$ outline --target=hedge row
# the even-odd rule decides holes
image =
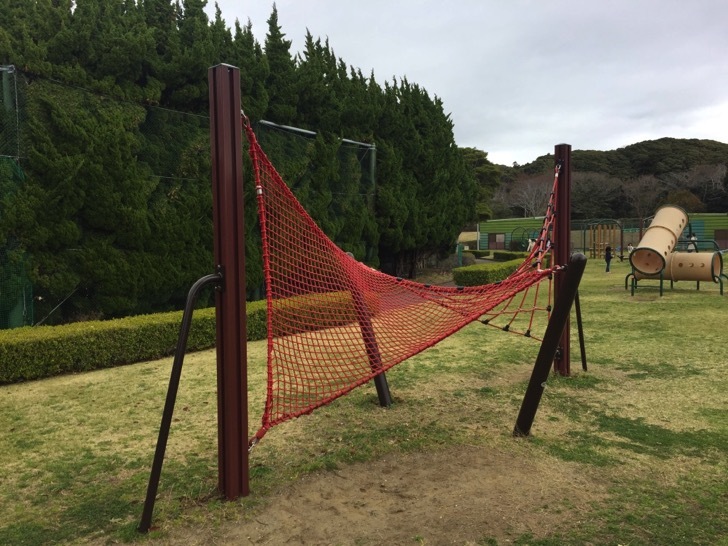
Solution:
[[[4,384],[109,367],[164,357],[174,353],[182,318],[182,311],[103,321],[93,321],[57,326],[30,327],[0,331],[0,384]],[[322,294],[299,296],[275,302],[281,315],[287,318],[287,335],[304,330],[331,328],[358,320],[350,292],[331,292]],[[187,348],[189,352],[214,347],[216,336],[215,308],[207,308],[194,311]],[[247,341],[263,339],[267,336],[267,317],[265,300],[247,304]],[[370,309],[376,309],[378,301],[367,300]]]
[[[164,357],[174,353],[181,324],[182,311],[145,315],[105,321],[90,321],[57,326],[29,327],[0,331],[0,384],[4,384],[47,377],[62,374],[86,371]],[[193,351],[214,347],[216,334],[214,307],[194,311],[188,342],[188,350]],[[266,322],[265,301],[247,304],[247,339],[261,339],[266,337]]]
[[[477,286],[494,283],[504,279],[514,272],[523,261],[522,259],[518,259],[505,262],[485,264],[480,264],[453,269],[453,280],[459,286]]]
[[[490,256],[491,251],[489,250],[469,250],[468,252],[472,253],[476,258],[484,258]]]
[[[523,263],[523,259],[528,254],[522,253],[509,253],[511,254],[524,255],[512,260],[506,261],[474,265],[453,269],[453,280],[459,286],[477,286],[494,283],[503,280],[513,273]],[[545,268],[550,267],[551,258],[551,254],[546,254],[541,267]]]
[[[285,335],[295,334],[304,331],[319,330],[341,326],[357,321],[357,315],[351,293],[347,291],[339,291],[317,294],[298,296],[276,301],[275,304],[277,315],[286,325]],[[375,294],[366,294],[366,303],[371,312],[376,312],[380,307],[379,297]]]
[[[527,252],[512,251],[502,250],[497,250],[493,252],[493,260],[498,261],[509,261],[517,259],[523,260],[528,256]]]

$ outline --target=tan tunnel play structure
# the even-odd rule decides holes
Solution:
[[[682,280],[697,281],[713,281],[721,275],[722,271],[722,257],[720,252],[675,252],[668,255],[665,260],[665,267],[663,271],[651,274],[645,274],[635,269],[634,275],[637,280],[646,279],[656,279],[660,278],[660,273],[664,273],[664,278],[668,280],[678,281]]]
[[[633,251],[630,256],[630,263],[635,271],[644,275],[657,275],[666,268],[667,258],[673,251],[682,232],[688,223],[688,215],[682,208],[674,206],[663,206],[658,209],[653,220],[645,232],[637,247]]]
[[[639,243],[630,256],[630,261],[633,271],[633,292],[637,280],[650,279],[677,281],[685,280],[698,282],[702,281],[717,282],[721,284],[721,295],[722,293],[723,261],[721,252],[675,252],[674,250],[683,231],[688,226],[688,214],[680,207],[667,205],[659,208]]]

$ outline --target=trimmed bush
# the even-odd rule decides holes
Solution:
[[[468,251],[466,251],[462,253],[462,262],[463,266],[471,265],[475,264],[475,256],[472,252]]]
[[[0,330],[0,384],[4,384],[37,379],[68,373],[76,373],[164,357],[175,353],[182,317],[182,311],[145,315],[105,321],[89,321],[57,326],[28,327],[9,330]],[[343,291],[293,297],[275,302],[280,312],[293,318],[288,324],[305,324],[305,330],[331,328],[357,321],[357,317],[351,293]],[[214,347],[216,339],[215,308],[206,308],[194,311],[187,347],[188,352]],[[247,341],[265,339],[267,335],[267,313],[265,301],[246,303],[247,323]],[[366,301],[372,311],[378,309],[379,301],[373,296]],[[300,332],[294,327],[287,334]]]
[[[476,258],[484,258],[490,256],[491,251],[489,250],[470,250],[469,252],[473,254]]]
[[[477,286],[494,283],[502,280],[506,278],[516,270],[523,260],[519,259],[506,262],[487,264],[480,264],[453,269],[453,280],[459,286]]]
[[[528,252],[521,252],[501,250],[493,251],[493,260],[498,261],[509,261],[517,259],[523,260],[528,256]]]
[[[523,262],[523,258],[519,258],[508,261],[480,264],[453,269],[453,280],[459,286],[478,286],[502,281],[512,274]],[[543,269],[550,267],[551,254],[546,254],[542,264]]]
[[[57,326],[29,327],[0,331],[0,384],[4,384],[53,376],[61,374],[88,371],[163,357],[174,353],[182,319],[182,311],[145,315],[105,321],[90,321]],[[214,347],[216,336],[215,308],[207,308],[194,311],[187,346],[189,352]],[[265,339],[267,330],[265,301],[247,303],[247,340]]]
[[[294,334],[303,331],[319,330],[341,326],[357,321],[357,315],[351,292],[347,291],[338,291],[318,294],[308,294],[275,301],[274,305],[280,316],[287,317],[286,323],[288,328],[285,334]],[[375,313],[380,306],[379,297],[375,294],[367,294],[366,305]]]

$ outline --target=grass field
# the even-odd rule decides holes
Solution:
[[[550,378],[529,439],[514,439],[511,433],[538,348],[536,342],[473,324],[427,351],[397,366],[387,375],[395,403],[389,410],[378,408],[373,386],[366,386],[311,415],[273,428],[251,454],[251,497],[235,502],[222,502],[217,495],[217,442],[214,350],[187,355],[154,516],[155,531],[145,537],[136,533],[169,376],[171,359],[15,385],[0,387],[0,544],[94,544],[133,542],[176,544],[256,543],[250,536],[230,535],[232,526],[243,531],[283,499],[296,495],[300,485],[361,469],[379,468],[384,461],[459,460],[470,450],[499,455],[498,473],[508,476],[509,467],[531,469],[541,490],[574,483],[557,504],[534,500],[529,483],[514,481],[510,489],[489,491],[492,504],[511,494],[517,516],[531,521],[528,527],[489,528],[485,518],[468,527],[454,523],[449,530],[450,544],[619,544],[728,545],[728,295],[720,296],[716,284],[680,282],[660,297],[654,282],[644,281],[633,297],[624,288],[627,263],[612,263],[612,274],[605,274],[601,260],[590,260],[580,290],[589,371],[581,371],[577,343],[572,344],[572,376]],[[409,519],[422,530],[384,542],[362,530],[342,529],[339,544],[441,544],[425,517],[419,525],[414,509]],[[264,392],[265,342],[249,343],[251,432],[258,428]]]

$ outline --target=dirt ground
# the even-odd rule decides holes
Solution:
[[[461,447],[432,453],[416,453],[345,467],[337,471],[308,475],[273,497],[270,504],[251,517],[234,523],[224,523],[212,529],[176,530],[164,540],[170,544],[303,545],[433,545],[508,544],[527,533],[537,538],[546,536],[558,528],[578,526],[592,502],[606,495],[603,487],[584,476],[580,476],[561,463],[522,460],[492,448]]]

